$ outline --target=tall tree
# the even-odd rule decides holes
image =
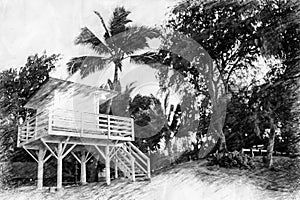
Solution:
[[[170,138],[177,133],[179,126],[179,119],[181,114],[179,104],[174,111],[174,106],[168,107],[165,102],[162,104],[154,95],[144,96],[137,94],[129,103],[129,112],[132,118],[134,118],[136,135],[135,142],[140,149],[146,152],[150,149],[153,150],[159,148],[159,143],[163,137],[167,143]],[[172,117],[169,116],[173,113]]]
[[[222,112],[222,103],[228,100],[229,94],[233,92],[232,86],[236,86],[236,79],[238,72],[254,67],[253,61],[257,59],[259,53],[259,49],[255,42],[257,40],[256,29],[257,21],[255,17],[257,13],[256,7],[257,1],[238,1],[232,0],[228,1],[211,0],[209,1],[183,1],[174,8],[166,26],[176,32],[179,32],[191,38],[203,47],[213,60],[213,70],[210,75],[214,77],[214,81],[207,82],[208,77],[204,77],[196,70],[202,66],[192,66],[177,55],[169,55],[173,53],[166,53],[162,50],[157,53],[146,53],[143,58],[133,58],[136,60],[146,60],[149,64],[149,58],[155,58],[157,61],[162,60],[164,65],[166,60],[174,59],[170,62],[175,70],[182,71],[182,74],[191,74],[190,82],[194,85],[197,93],[201,93],[209,97],[212,103],[213,116],[220,116],[216,113]],[[211,119],[215,124],[215,132],[217,132],[219,141],[219,150],[223,151],[227,151],[225,136],[223,132],[223,125],[224,119]],[[164,44],[179,43],[175,40],[167,42]],[[206,90],[199,86],[203,85],[206,81]]]
[[[39,88],[48,78],[50,73],[55,67],[55,62],[59,59],[59,55],[55,55],[47,56],[46,54],[39,56],[36,54],[28,57],[27,62],[24,66],[18,69],[10,69],[2,71],[0,74],[0,128],[1,146],[5,149],[1,149],[4,154],[3,156],[6,157],[14,154],[15,149],[16,151],[17,133],[17,128],[19,121],[24,121],[26,117],[31,116],[34,112],[33,110],[29,110],[23,107],[27,101]]]
[[[298,128],[299,118],[299,108],[297,93],[298,88],[299,68],[300,32],[299,1],[280,1],[260,1],[258,8],[258,13],[256,16],[258,23],[256,28],[258,37],[255,44],[259,47],[261,56],[266,62],[270,70],[264,78],[264,84],[254,84],[254,87],[245,90],[237,94],[234,99],[229,108],[229,115],[226,126],[230,126],[228,129],[232,136],[226,139],[231,139],[233,135],[240,136],[244,143],[250,145],[256,142],[253,137],[259,138],[259,142],[264,142],[261,137],[268,131],[267,151],[268,149],[267,164],[268,168],[272,166],[272,156],[274,148],[278,148],[278,144],[285,148],[284,151],[296,151],[295,147],[299,139],[299,132]],[[277,144],[274,143],[277,135]],[[246,139],[243,134],[248,134]],[[251,132],[257,133],[254,136]],[[238,121],[236,119],[243,119]]]
[[[220,104],[223,100],[222,95],[218,97],[215,93],[222,93],[235,95],[234,91],[241,82],[240,80],[249,78],[249,69],[255,68],[255,62],[259,56],[268,59],[278,59],[281,64],[270,65],[273,75],[273,80],[268,82],[268,84],[259,87],[260,95],[262,90],[274,97],[276,85],[280,85],[280,91],[287,93],[283,96],[293,99],[291,90],[295,88],[295,79],[299,77],[299,65],[297,64],[299,59],[299,1],[259,1],[255,0],[243,1],[235,0],[225,1],[212,0],[203,2],[193,1],[183,1],[176,6],[173,10],[167,26],[172,29],[188,36],[200,44],[210,55],[217,70],[213,75],[219,78],[206,85],[209,93],[201,91],[201,79],[193,66],[182,58],[169,52],[165,52],[163,48],[157,52],[150,52],[132,59],[145,63],[158,62],[169,65],[185,74],[190,74],[191,80],[197,91],[209,96],[212,104],[212,114],[217,113]],[[268,119],[269,125],[273,124],[269,143],[269,161],[271,158],[274,141],[275,126],[278,120],[275,120],[276,112],[278,105],[274,107],[270,98],[264,98],[264,94],[260,100],[265,102],[264,112],[263,116],[268,115]],[[211,121],[220,121],[218,130],[220,142],[219,150],[226,150],[226,139],[223,131],[222,120],[216,119],[211,119]],[[255,130],[259,130],[258,119],[251,119],[254,124]],[[177,43],[176,38],[165,42],[168,45]],[[220,85],[225,85],[219,90],[212,90],[212,88],[219,88]],[[254,111],[254,117],[263,114]],[[287,104],[291,107],[291,102]],[[281,105],[279,109],[284,109]]]
[[[156,29],[143,26],[129,26],[128,24],[133,21],[127,18],[131,11],[127,11],[124,7],[116,7],[113,12],[113,15],[107,26],[103,18],[99,12],[95,11],[94,12],[99,18],[104,29],[103,41],[97,37],[89,28],[85,27],[81,29],[81,32],[75,41],[75,45],[84,45],[89,47],[96,52],[100,56],[82,56],[73,58],[67,63],[68,67],[68,71],[72,74],[79,70],[83,78],[84,77],[98,70],[102,70],[110,63],[114,63],[114,71],[113,82],[109,78],[108,83],[111,90],[119,90],[120,84],[118,75],[119,71],[122,71],[122,60],[127,56],[138,50],[148,47],[147,38],[151,39],[157,37],[158,33]],[[109,114],[112,100],[110,100],[107,107],[106,113]]]
[[[294,1],[274,0],[268,1],[262,1],[261,7],[261,11],[257,17],[261,23],[258,29],[260,37],[260,42],[263,55],[274,60],[276,59],[279,62],[271,62],[270,66],[271,70],[267,78],[268,78],[267,83],[259,88],[259,92],[261,96],[259,105],[263,105],[264,111],[263,113],[268,116],[268,123],[270,130],[268,150],[267,163],[270,168],[273,163],[272,157],[275,139],[275,129],[278,128],[278,123],[282,124],[285,128],[287,132],[293,133],[297,133],[298,129],[294,127],[298,119],[295,114],[294,104],[298,101],[297,96],[295,95],[298,88],[298,80],[300,76],[300,59],[299,55],[300,51],[300,1]]]

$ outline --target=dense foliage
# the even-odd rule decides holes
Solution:
[[[12,68],[1,72],[0,75],[0,119],[1,127],[0,125],[1,145],[1,158],[5,160],[9,157],[15,155],[17,138],[17,127],[19,122],[24,121],[28,117],[35,113],[33,112],[35,111],[24,108],[24,106],[28,100],[39,88],[48,78],[50,73],[55,67],[55,62],[59,59],[59,55],[55,55],[47,56],[46,54],[39,56],[36,54],[28,57],[26,64],[24,66],[17,69]]]
[[[290,148],[293,142],[297,142],[299,137],[296,125],[298,120],[296,107],[297,99],[295,94],[297,90],[297,79],[299,75],[299,32],[300,28],[299,11],[299,1],[262,1],[256,0],[240,1],[236,0],[222,1],[213,0],[207,1],[189,1],[180,1],[172,11],[167,22],[167,26],[173,35],[179,32],[191,38],[198,43],[209,53],[217,70],[215,74],[214,87],[209,87],[205,81],[193,66],[182,57],[171,52],[166,52],[165,46],[173,47],[179,40],[167,38],[159,52],[150,52],[140,56],[133,57],[133,60],[149,64],[157,62],[170,66],[176,71],[180,71],[182,75],[190,74],[190,82],[195,85],[196,95],[204,95],[209,98],[212,114],[218,111],[219,104],[224,99],[213,97],[214,93],[230,94],[232,100],[228,105],[226,122],[219,130],[219,150],[226,150],[229,143],[228,150],[234,150],[260,143],[268,144],[269,158],[270,162],[277,130],[280,129],[280,137],[277,138],[280,143],[281,147]],[[267,66],[269,70],[263,81],[258,81],[258,72]],[[218,87],[222,89],[208,92],[206,90]],[[267,64],[262,66],[257,63],[261,59]],[[269,129],[270,133],[267,137],[262,137]],[[198,110],[203,113],[204,108]],[[202,126],[199,130],[206,130]]]
[[[166,105],[162,105],[159,99],[158,99],[152,95],[148,96],[143,96],[138,93],[129,103],[129,109],[130,116],[134,119],[135,127],[135,143],[144,153],[150,150],[154,150],[160,148],[160,141],[161,143],[163,138],[167,144],[169,139],[177,134],[179,126],[180,112],[180,106],[177,106],[175,110],[174,105],[166,108]],[[167,108],[169,109],[167,113]]]
[[[254,159],[249,156],[245,154],[241,153],[237,151],[232,151],[234,152],[227,152],[229,153],[224,152],[220,153],[215,153],[210,156],[208,165],[218,165],[222,167],[229,168],[251,169],[255,168],[255,165],[253,160]]]

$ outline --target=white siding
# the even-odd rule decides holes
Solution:
[[[56,108],[60,108],[69,110],[80,111],[80,112],[97,113],[97,105],[93,94],[89,95],[79,94],[75,95],[73,94],[74,90],[70,90],[67,92],[55,91],[54,103],[54,107]]]

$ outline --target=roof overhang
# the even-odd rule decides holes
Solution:
[[[119,94],[117,93],[119,92],[110,90],[98,88],[94,86],[91,86],[77,83],[60,79],[52,78],[50,77],[38,90],[38,91],[31,96],[25,106],[27,108],[37,109],[41,102],[45,101],[45,99],[50,98],[51,98],[51,93],[53,94],[54,91],[65,92],[69,92],[67,91],[73,90],[72,94],[73,96],[80,95],[90,96],[91,95],[95,95],[102,99],[106,101],[113,98]]]

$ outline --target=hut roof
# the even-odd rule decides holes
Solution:
[[[118,92],[110,90],[98,88],[96,87],[82,84],[55,78],[50,77],[29,99],[27,103],[25,105],[26,108],[30,108],[37,109],[41,102],[50,97],[54,90],[62,92],[66,92],[72,90],[74,91],[72,95],[74,96],[79,95],[83,95],[87,96],[94,95],[101,97],[104,101],[106,101],[114,97],[118,94]]]

